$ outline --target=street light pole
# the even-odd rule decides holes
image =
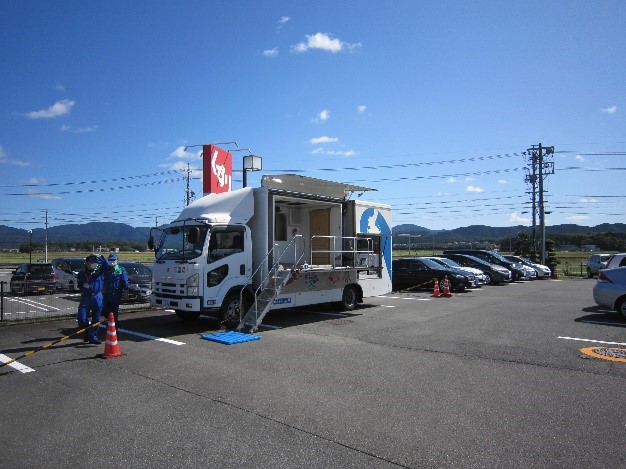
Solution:
[[[28,230],[29,236],[29,263],[32,263],[32,230]]]

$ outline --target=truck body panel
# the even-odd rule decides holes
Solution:
[[[362,187],[294,175],[264,176],[259,188],[245,188],[221,194],[210,194],[187,206],[173,222],[165,227],[155,253],[156,259],[153,266],[154,285],[151,303],[155,306],[196,314],[219,311],[234,294],[255,291],[248,304],[265,289],[267,278],[283,271],[284,282],[274,290],[268,309],[276,309],[330,302],[340,302],[348,285],[357,291],[359,299],[391,292],[391,209],[389,205],[348,199],[351,192],[369,190]]]

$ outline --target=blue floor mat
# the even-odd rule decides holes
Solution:
[[[239,332],[233,331],[228,331],[224,332],[221,332],[209,334],[205,334],[200,337],[203,339],[208,340],[228,345],[261,339],[261,336]]]

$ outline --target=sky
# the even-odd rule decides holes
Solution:
[[[220,143],[233,154],[233,190],[242,187],[242,159],[247,154],[261,155],[263,170],[247,174],[247,186],[258,186],[262,174],[293,173],[373,188],[360,197],[393,206],[393,225],[412,224],[435,230],[478,225],[503,226],[532,225],[531,186],[524,181],[531,162],[526,151],[534,146],[554,147],[554,153],[544,158],[555,170],[544,177],[546,225],[569,223],[589,226],[626,221],[626,118],[626,4],[622,1],[262,1],[59,1],[4,0],[0,8],[0,224],[22,229],[109,220],[136,226],[154,226],[172,221],[187,203],[187,178],[196,198],[202,197],[201,144]]]

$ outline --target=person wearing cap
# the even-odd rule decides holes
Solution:
[[[78,272],[78,284],[80,288],[81,294],[77,317],[79,328],[85,328],[84,341],[93,344],[100,344],[101,342],[98,338],[98,325],[93,325],[100,320],[103,303],[103,298],[102,294],[104,283],[103,273],[100,267],[100,262],[107,263],[103,256],[98,257],[94,255],[88,255],[85,260],[85,270]]]
[[[129,287],[129,282],[127,273],[123,266],[118,265],[118,258],[115,253],[111,253],[108,257],[108,261],[104,269],[104,301],[102,314],[108,318],[109,313],[113,311],[116,328],[118,327],[118,313],[123,291]]]

